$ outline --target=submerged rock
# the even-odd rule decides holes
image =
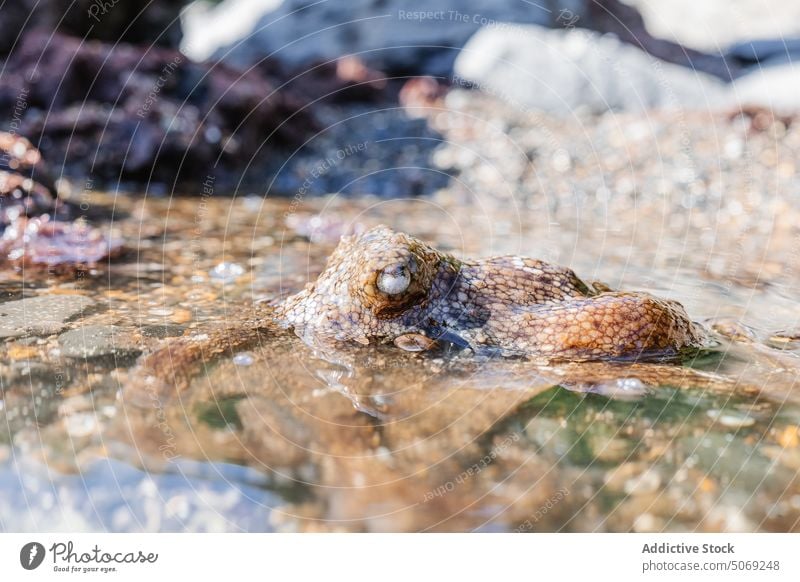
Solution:
[[[49,335],[58,332],[63,329],[68,321],[79,315],[92,306],[94,302],[90,299],[81,295],[46,295],[8,302],[0,304],[0,338],[22,337],[28,335]]]
[[[177,337],[182,336],[186,328],[186,326],[165,324],[166,325],[148,325],[140,328],[139,332],[146,337],[162,339],[170,337]]]
[[[122,250],[122,242],[83,221],[70,221],[70,207],[58,198],[55,185],[39,151],[26,139],[13,133],[0,132],[0,247],[0,253],[18,267],[34,267],[39,266],[68,271],[92,267],[104,260],[119,255]]]
[[[111,356],[132,357],[138,356],[141,351],[133,342],[130,337],[130,333],[121,328],[114,326],[93,325],[70,330],[59,337],[59,342],[61,346],[61,354],[66,358],[89,359]]]
[[[51,221],[49,215],[37,218],[27,219],[20,218],[6,230],[0,242],[0,247],[7,258],[20,268],[35,267],[44,267],[56,270],[84,270],[98,265],[103,261],[120,255],[123,251],[122,241],[82,221],[67,223]]]

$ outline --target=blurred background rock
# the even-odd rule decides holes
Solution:
[[[197,176],[215,175],[219,191],[247,190],[293,195],[303,186],[308,170],[350,142],[373,144],[315,180],[309,192],[373,193],[385,196],[428,193],[447,183],[448,172],[407,171],[363,180],[364,168],[395,167],[428,168],[440,138],[420,113],[453,89],[482,91],[525,111],[541,111],[555,115],[601,115],[608,111],[667,109],[735,109],[744,105],[794,111],[800,82],[791,62],[800,49],[800,2],[769,3],[753,0],[658,3],[653,0],[501,0],[492,3],[446,0],[283,0],[155,0],[146,4],[93,0],[22,0],[0,6],[0,107],[5,112],[3,127],[30,139],[59,175],[122,189],[197,192]]]

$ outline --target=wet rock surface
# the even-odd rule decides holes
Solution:
[[[790,343],[771,348],[769,337],[787,337],[800,316],[791,289],[798,265],[792,262],[791,245],[797,210],[786,203],[745,213],[751,192],[738,176],[773,176],[792,150],[798,129],[777,119],[755,132],[747,119],[722,114],[679,121],[669,116],[638,116],[592,118],[592,126],[523,116],[498,101],[462,100],[454,93],[430,123],[448,139],[433,154],[461,177],[459,183],[427,198],[392,201],[334,196],[298,201],[247,197],[208,200],[201,215],[193,198],[168,201],[98,198],[92,205],[116,203],[126,217],[115,226],[134,238],[144,222],[160,235],[138,239],[136,264],[120,264],[103,276],[53,282],[25,277],[50,302],[76,291],[92,295],[97,305],[65,322],[60,334],[13,338],[1,345],[3,386],[0,478],[13,484],[4,504],[30,494],[44,470],[59,488],[2,523],[5,529],[28,530],[43,522],[117,531],[753,531],[791,531],[797,528],[800,406],[796,393],[797,350]],[[384,223],[411,232],[462,257],[522,253],[545,258],[620,287],[649,291],[681,301],[698,320],[719,317],[717,329],[751,330],[719,336],[720,345],[686,363],[701,372],[732,378],[731,391],[709,391],[689,383],[638,390],[634,383],[563,387],[557,370],[533,369],[524,361],[483,358],[455,351],[407,352],[391,345],[319,351],[288,332],[267,331],[248,348],[205,354],[179,393],[166,384],[133,382],[135,361],[113,355],[123,345],[148,353],[171,342],[199,342],[223,325],[233,334],[254,303],[297,291],[317,277],[341,233]],[[744,228],[757,232],[769,222],[768,262],[744,247],[741,260],[731,263],[730,250]],[[717,220],[716,245],[686,247],[686,221]],[[693,146],[710,154],[694,166],[703,182],[684,182],[682,140],[689,125]],[[731,182],[721,209],[714,192],[723,188],[710,168],[725,158]],[[515,144],[489,119],[511,119]],[[777,148],[777,158],[744,155],[747,148],[763,152],[766,142]],[[7,272],[5,288],[23,290],[19,272]],[[695,193],[691,215],[681,203],[687,188]],[[598,160],[582,153],[592,142],[603,152]],[[663,158],[645,155],[657,138]],[[97,500],[91,520],[83,513],[89,498]],[[461,151],[493,153],[477,161]],[[183,373],[168,357],[166,373]],[[650,187],[653,174],[661,177],[660,190]],[[90,475],[88,490],[76,480]],[[115,478],[123,491],[106,487]],[[723,315],[741,325],[724,325]],[[630,151],[624,164],[615,156]]]
[[[49,269],[51,273],[62,272],[67,273],[95,268],[103,262],[119,256],[123,251],[122,240],[82,221],[64,223],[50,220],[49,216],[27,220],[19,219],[3,234],[0,245],[9,260],[20,269],[31,268]]]
[[[79,315],[94,305],[92,300],[81,295],[68,295],[32,297],[15,301],[10,301],[0,304],[0,337],[10,338],[31,335],[50,335],[59,331],[64,328],[69,320]]]
[[[51,274],[62,273],[67,274],[96,267],[103,261],[119,256],[123,251],[122,241],[113,235],[88,224],[84,216],[75,219],[88,204],[85,200],[79,204],[66,202],[59,197],[48,167],[40,153],[28,140],[13,133],[0,132],[0,226],[3,230],[0,239],[0,251],[4,259],[19,269],[47,269]]]
[[[59,343],[61,347],[61,355],[68,358],[81,359],[90,359],[114,356],[121,358],[131,358],[137,356],[141,351],[130,338],[130,334],[123,329],[113,326],[105,326],[97,325],[81,327],[71,330],[59,336]]]

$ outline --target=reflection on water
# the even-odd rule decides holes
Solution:
[[[132,202],[116,201],[128,216],[116,225],[133,246],[126,259],[95,275],[72,281],[8,272],[3,285],[5,303],[42,295],[85,295],[92,306],[58,324],[56,329],[7,335],[0,372],[0,487],[0,530],[400,531],[433,530],[529,531],[794,530],[800,527],[800,404],[796,384],[800,351],[792,338],[800,313],[788,283],[794,275],[787,269],[748,279],[758,265],[740,262],[729,278],[713,275],[728,251],[686,246],[691,234],[659,231],[656,245],[647,234],[664,221],[657,204],[642,209],[637,221],[585,224],[568,219],[578,210],[562,207],[563,218],[456,195],[451,191],[426,200],[396,201],[322,199],[302,204],[252,198]],[[131,387],[128,373],[136,358],[177,336],[202,336],[211,328],[237,325],[252,304],[298,290],[318,274],[340,233],[384,222],[463,256],[520,253],[572,266],[583,278],[678,299],[697,320],[717,324],[716,345],[683,365],[727,380],[717,385],[690,380],[644,383],[620,368],[537,369],[523,360],[479,358],[453,350],[414,355],[389,346],[343,347],[332,352],[308,347],[290,332],[272,332],[233,356],[211,359],[181,392]]]

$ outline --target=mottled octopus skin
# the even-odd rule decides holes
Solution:
[[[644,293],[607,291],[604,287],[586,285],[571,270],[529,258],[512,256],[473,260],[459,260],[412,237],[380,225],[358,236],[343,237],[317,281],[278,305],[276,312],[280,322],[309,342],[320,340],[354,341],[365,345],[373,341],[391,342],[412,334],[445,339],[478,350],[486,348],[548,360],[582,361],[616,359],[627,360],[671,358],[685,349],[703,345],[704,331],[690,320],[681,304]],[[412,274],[406,291],[391,296],[379,290],[377,281],[383,271],[403,266]]]

